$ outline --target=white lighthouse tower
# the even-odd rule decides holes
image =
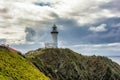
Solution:
[[[57,26],[54,24],[52,28],[51,34],[52,38],[52,42],[46,43],[45,44],[45,48],[58,48],[58,35]]]
[[[54,24],[52,28],[52,29],[51,33],[52,37],[53,48],[58,48],[58,36],[57,38],[58,35],[57,26]]]

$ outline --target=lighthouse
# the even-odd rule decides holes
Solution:
[[[52,38],[53,48],[58,48],[58,35],[57,26],[54,24],[52,28],[51,34]]]

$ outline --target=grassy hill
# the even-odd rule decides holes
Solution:
[[[105,57],[97,56],[84,56],[73,51],[69,49],[40,49],[36,50],[30,51],[26,54],[28,59],[29,60],[41,71],[46,75],[50,77],[51,79],[52,80],[120,80],[120,66],[116,63],[109,59]]]
[[[0,47],[0,80],[51,80],[47,77],[41,72],[31,63],[24,58],[20,55],[16,53],[11,52],[5,49],[1,49]]]

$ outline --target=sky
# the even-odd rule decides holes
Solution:
[[[120,56],[120,4],[119,6],[120,0],[6,0],[0,0],[0,44],[8,44],[12,47],[24,53],[30,50],[36,49],[39,48],[43,48],[45,42],[50,42],[51,40],[51,36],[50,32],[53,25],[56,24],[58,28],[59,33],[58,36],[58,43],[60,48],[69,48],[77,52],[81,53],[85,55],[92,55],[113,56]]]

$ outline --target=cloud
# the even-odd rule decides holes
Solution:
[[[89,30],[95,32],[102,32],[108,30],[106,29],[107,25],[106,24],[102,24],[96,27],[90,27]]]
[[[50,24],[58,23],[58,25],[61,25],[60,28],[62,30],[70,28],[72,29],[73,25],[75,27],[87,27],[84,25],[90,25],[95,24],[99,22],[107,19],[113,17],[118,17],[119,15],[119,10],[116,10],[114,13],[113,10],[108,8],[109,7],[103,6],[105,5],[116,1],[110,0],[88,0],[90,1],[84,0],[79,0],[81,1],[76,0],[72,0],[68,1],[64,0],[10,0],[4,1],[6,0],[0,0],[0,28],[1,32],[0,33],[1,37],[0,38],[2,39],[6,39],[6,42],[11,43],[9,42],[13,42],[10,44],[21,44],[19,43],[24,44],[28,42],[26,41],[37,42],[43,40],[44,35],[45,37],[44,31],[47,31],[52,25]],[[97,26],[98,27],[91,29],[94,31],[98,30],[98,32],[101,31],[105,31],[106,29],[105,25],[101,24],[103,25]],[[72,25],[69,24],[73,23],[72,24]],[[68,28],[63,28],[66,27]],[[27,32],[26,30],[27,28]],[[102,26],[104,27],[101,27]],[[97,28],[99,29],[96,29]]]
[[[33,41],[36,35],[35,29],[34,31],[32,28],[26,28],[25,33],[26,31],[26,40],[31,42],[32,41]]]
[[[91,48],[91,49],[102,48],[103,50],[105,48],[111,49],[112,48],[112,50],[119,50],[120,51],[118,48],[120,48],[120,43],[106,43],[106,44],[80,44],[80,45],[75,45],[73,47],[83,47],[83,48]],[[116,47],[116,48],[113,48]],[[117,49],[116,49],[117,48]]]
[[[7,42],[3,41],[7,44],[13,44],[20,43],[24,43],[25,39],[25,35],[24,28],[19,26],[15,27],[11,26],[6,27],[4,28],[5,27],[1,28],[0,29],[0,36],[1,34],[0,39],[5,39],[6,41]]]
[[[0,39],[0,44],[4,44],[6,41],[6,39]]]
[[[101,1],[99,0],[98,1],[94,0],[90,0],[89,2],[85,0],[78,1],[72,0],[71,1],[59,0],[54,1],[52,0],[44,0],[46,1],[40,0],[25,0],[27,1],[20,0],[22,1],[18,0],[17,1],[15,0],[9,0],[6,4],[4,0],[0,1],[5,3],[1,3],[3,8],[8,11],[9,16],[13,17],[11,18],[19,19],[19,18],[32,20],[37,21],[43,22],[46,21],[50,21],[54,22],[55,21],[59,18],[66,19],[72,19],[76,21],[79,25],[82,25],[90,23],[94,23],[98,20],[102,18],[106,18],[111,17],[116,15],[112,14],[110,10],[105,9],[101,9],[100,6],[109,2],[111,1],[109,0],[104,1],[106,0]],[[50,5],[45,5],[45,4],[49,4]],[[42,5],[37,5],[40,4]],[[43,5],[45,6],[40,6]]]
[[[120,23],[116,23],[118,24],[114,24],[113,27],[120,27]]]
[[[115,11],[112,13],[116,12],[114,13],[118,12],[119,14],[120,7],[119,2],[120,4],[120,0],[112,0],[106,4],[100,7],[105,8]]]
[[[34,37],[36,37],[40,38],[38,37],[42,36],[40,32],[42,32],[46,30],[49,26],[48,25],[54,21],[54,17],[56,17],[57,16],[50,7],[44,6],[46,7],[42,7],[35,5],[33,0],[22,1],[18,0],[17,1],[15,0],[10,0],[6,2],[7,1],[1,0],[0,3],[0,36],[1,34],[0,39],[4,39],[7,40],[3,43],[10,44],[24,44],[28,42],[26,41],[37,41],[34,39],[38,39]],[[33,34],[33,32],[29,30],[32,29],[37,33]]]
[[[119,57],[120,53],[119,55],[120,49],[119,51],[120,45],[120,43],[108,43],[106,44],[82,44],[69,46],[69,48],[70,48],[77,51],[78,52],[80,52],[85,55],[98,55],[109,56],[118,55]]]

